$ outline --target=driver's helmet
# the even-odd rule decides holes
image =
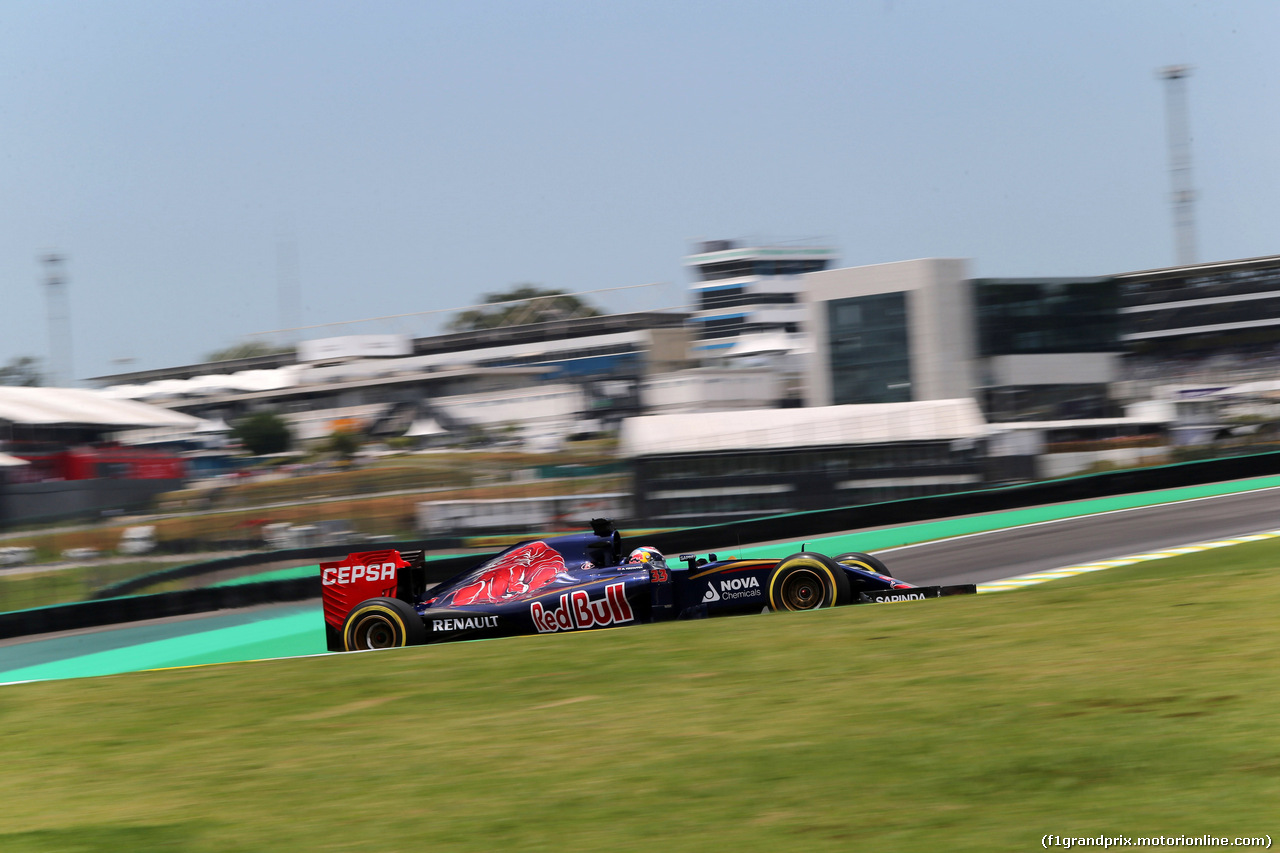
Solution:
[[[643,546],[635,549],[629,554],[626,560],[626,564],[645,564],[654,565],[658,567],[665,567],[666,563],[665,559],[661,552],[654,547]]]

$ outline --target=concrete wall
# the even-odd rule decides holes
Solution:
[[[648,374],[659,374],[684,369],[692,363],[692,340],[689,328],[685,326],[668,328],[660,328],[648,330],[649,348],[644,371]]]
[[[991,383],[997,386],[1059,385],[1086,384],[1105,384],[1113,382],[1118,378],[1118,353],[1035,354],[996,356],[987,360]]]
[[[783,381],[779,372],[766,368],[740,368],[726,369],[700,368],[697,369],[651,376],[642,381],[640,390],[641,400],[646,414],[660,414],[765,409],[776,406],[783,395]]]
[[[1159,465],[1169,463],[1169,449],[1161,446],[1149,448],[1119,448],[1107,450],[1082,452],[1046,453],[1039,456],[1037,460],[1037,476],[1041,479],[1054,479],[1088,471],[1097,463],[1106,462],[1121,467],[1127,467],[1141,465]]]

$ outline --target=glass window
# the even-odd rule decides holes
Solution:
[[[1095,279],[978,279],[973,284],[973,296],[978,328],[979,355],[985,357],[1002,355],[1117,351],[1121,349],[1119,338],[1119,290],[1114,278]]]
[[[911,400],[910,355],[907,322],[907,293],[899,292],[829,301],[827,305],[833,401],[836,405],[861,403],[904,402]]]

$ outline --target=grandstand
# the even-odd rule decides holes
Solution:
[[[94,381],[115,397],[152,402],[177,411],[227,423],[257,411],[277,411],[294,422],[300,437],[308,439],[328,434],[336,423],[399,425],[400,429],[384,435],[464,434],[469,429],[516,425],[518,436],[535,441],[576,432],[583,423],[611,426],[640,411],[640,384],[644,377],[689,365],[689,343],[683,315],[661,312],[642,313],[567,319],[405,340],[402,347],[383,347],[388,354],[375,357],[343,338],[304,342],[296,352],[256,358],[248,370],[243,360],[97,377]],[[393,411],[403,412],[414,409],[408,417],[389,417]]]
[[[178,487],[186,476],[183,461],[172,452],[143,449],[122,444],[119,437],[129,430],[167,428],[194,430],[201,424],[198,418],[134,401],[113,399],[100,391],[70,388],[0,387],[0,526],[53,520],[148,506],[153,495]]]

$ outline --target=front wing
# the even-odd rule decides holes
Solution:
[[[976,594],[976,584],[962,584],[958,585],[913,587],[902,589],[890,589],[867,591],[857,593],[853,603],[857,604],[866,603],[874,604],[895,603],[966,594]]]

